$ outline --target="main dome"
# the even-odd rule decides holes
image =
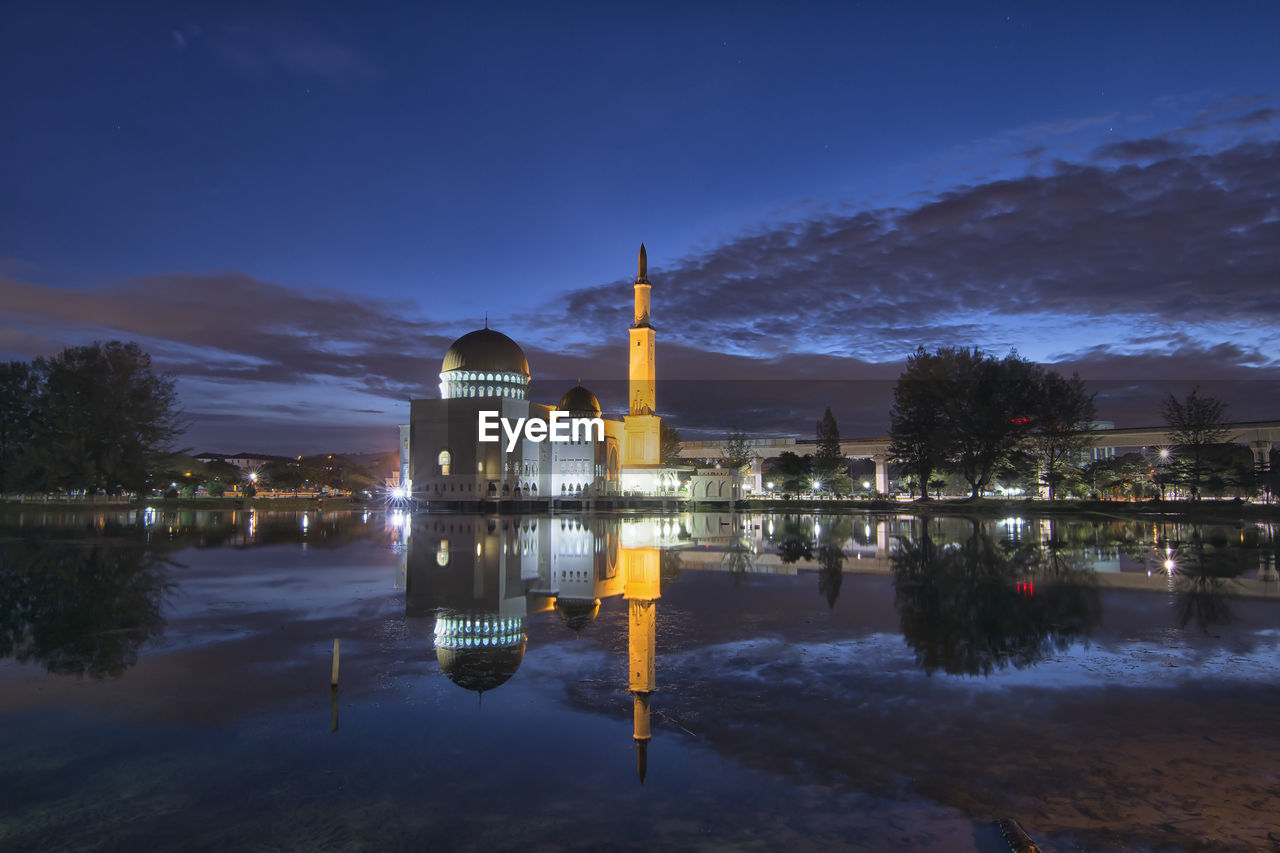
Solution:
[[[531,375],[527,360],[520,346],[508,336],[486,327],[463,335],[453,343],[445,354],[440,373],[440,389],[442,399],[470,397],[507,397],[524,400]]]
[[[486,327],[466,334],[455,341],[446,352],[441,369],[442,373],[460,370],[511,373],[517,373],[527,377],[531,375],[528,362],[520,346],[508,336]]]
[[[438,612],[434,633],[434,644],[440,669],[451,681],[466,689],[479,692],[495,689],[513,676],[522,662],[527,643],[522,617],[504,618],[496,614],[467,612],[442,609]]]

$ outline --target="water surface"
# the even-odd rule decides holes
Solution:
[[[991,821],[1013,816],[1048,850],[1268,849],[1279,843],[1280,761],[1280,584],[1275,579],[1276,539],[1272,527],[856,515],[487,516],[253,512],[162,514],[21,514],[0,519],[0,848],[32,850],[370,849],[737,849],[1004,850]],[[329,690],[331,641],[342,638],[341,689]]]

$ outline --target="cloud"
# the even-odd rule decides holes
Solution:
[[[764,226],[653,272],[654,316],[665,340],[700,349],[759,354],[820,353],[876,361],[904,358],[916,345],[1025,343],[1059,339],[1074,325],[1082,336],[1091,322],[1132,323],[1136,332],[1161,324],[1251,337],[1280,324],[1280,141],[1250,141],[1211,153],[1181,153],[1147,165],[1056,163],[1051,173],[959,186],[916,205],[819,216]],[[587,328],[616,329],[628,322],[625,283],[573,291],[560,303]]]
[[[379,70],[375,63],[353,48],[329,36],[313,30],[296,26],[280,27],[256,22],[252,24],[221,27],[210,31],[206,39],[213,55],[236,74],[251,79],[262,79],[277,74],[314,79],[345,86],[366,82],[377,77]],[[177,50],[185,50],[201,33],[200,29],[173,32]]]
[[[884,435],[894,379],[916,346],[977,345],[999,355],[1012,347],[1097,383],[1101,416],[1129,426],[1155,423],[1161,395],[1186,393],[1196,383],[1232,402],[1234,417],[1274,417],[1280,332],[1280,141],[1267,136],[1266,110],[1252,100],[1207,116],[1217,136],[1187,129],[1081,148],[1082,162],[1049,159],[1050,151],[1031,149],[1039,163],[1027,173],[972,182],[889,206],[791,206],[769,222],[650,270],[659,343],[660,408],[693,437],[717,438],[731,425],[761,433],[804,434],[830,404],[846,436]],[[456,324],[404,316],[403,307],[338,293],[297,289],[235,272],[146,276],[73,291],[0,276],[0,348],[22,357],[96,339],[139,339],[162,367],[181,376],[186,407],[218,427],[291,442],[259,449],[291,451],[304,436],[382,436],[372,424],[404,419],[404,400],[434,395],[439,358],[462,330]],[[553,402],[580,377],[613,413],[627,405],[625,331],[631,322],[631,285],[621,279],[554,295],[541,310],[493,323],[521,343],[534,370],[533,399]],[[1019,131],[1019,138],[1071,132],[1103,120],[1094,118]]]
[[[0,299],[6,306],[5,324],[0,325],[0,341],[7,335],[48,340],[51,350],[87,340],[120,337],[146,340],[157,365],[185,377],[234,384],[307,382],[329,376],[348,389],[398,399],[425,393],[434,385],[435,377],[425,366],[437,360],[454,337],[440,324],[406,318],[399,307],[338,293],[304,292],[239,273],[158,275],[121,281],[98,288],[71,292],[58,288],[0,277]]]
[[[1114,160],[1133,161],[1161,159],[1186,153],[1188,149],[1186,145],[1161,138],[1147,138],[1145,139],[1126,140],[1101,146],[1095,150],[1092,156],[1093,160]]]

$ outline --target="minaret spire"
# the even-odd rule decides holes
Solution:
[[[656,410],[654,349],[655,345],[654,332],[650,319],[650,297],[651,285],[647,277],[647,250],[642,242],[638,259],[638,275],[634,284],[634,321],[629,334],[629,381],[630,415],[653,416]],[[642,429],[649,431],[643,436],[632,435],[627,442],[628,448],[625,464],[658,464],[658,425],[655,421]],[[629,429],[633,433],[638,427],[634,424]]]

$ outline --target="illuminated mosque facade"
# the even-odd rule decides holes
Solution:
[[[656,406],[655,331],[650,322],[650,288],[646,251],[642,244],[634,286],[634,321],[629,331],[629,410],[621,419],[603,417],[598,397],[580,384],[566,391],[554,406],[529,400],[532,373],[522,348],[510,338],[486,325],[459,338],[446,350],[439,376],[440,399],[411,400],[410,423],[401,427],[401,480],[417,500],[444,504],[673,494],[679,486],[677,472],[660,464],[661,419]],[[481,411],[495,412],[512,424],[522,418],[548,420],[552,411],[564,412],[573,417],[602,418],[604,439],[593,436],[570,441],[535,441],[522,434],[510,450],[505,435],[499,442],[479,442],[478,424]]]

